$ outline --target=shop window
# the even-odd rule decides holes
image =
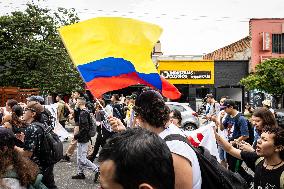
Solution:
[[[279,54],[284,53],[284,34],[272,34],[272,53],[277,53]]]

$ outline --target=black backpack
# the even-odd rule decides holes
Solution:
[[[251,123],[248,119],[245,118],[245,119],[247,123],[249,134],[249,138],[244,141],[248,142],[251,146],[253,144],[254,140],[254,131],[253,127]],[[235,116],[235,120],[237,120],[236,126],[237,125],[239,126],[237,127],[240,131],[240,126],[238,125],[239,123],[239,119],[242,115],[243,114],[239,113]]]
[[[205,148],[200,146],[201,147],[196,148],[191,145],[186,137],[181,136],[183,135],[175,134],[171,134],[164,138],[165,141],[169,141],[178,140],[183,142],[187,144],[194,150],[196,154],[198,159],[201,172],[202,182],[201,189],[244,189],[248,188],[247,185],[246,181],[237,173],[232,172],[223,167],[217,160],[214,156],[211,155],[209,151]]]
[[[34,124],[42,129],[43,131],[42,145],[40,147],[40,162],[46,165],[52,165],[60,161],[63,157],[63,145],[58,136],[58,135],[53,132],[53,128],[44,124],[37,122],[32,123]]]
[[[69,116],[70,112],[70,111],[66,104],[64,104],[63,112],[63,116],[66,118]]]

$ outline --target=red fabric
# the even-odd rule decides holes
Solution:
[[[108,77],[104,77],[96,78],[91,81],[86,83],[87,87],[90,91],[95,97],[99,97],[103,95],[103,94],[107,92],[124,88],[133,85],[139,84],[143,84],[153,88],[154,87],[150,84],[141,79],[135,72],[127,74],[123,74],[119,76]],[[176,99],[180,98],[181,94],[175,86],[171,84],[166,80],[162,77],[161,76],[162,86],[162,95],[168,98],[172,99]]]

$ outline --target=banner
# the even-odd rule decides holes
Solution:
[[[210,126],[203,126],[193,131],[186,131],[184,132],[193,146],[198,147],[198,146],[202,146],[209,150],[210,154],[216,157],[219,162],[219,155],[216,140],[213,128]]]

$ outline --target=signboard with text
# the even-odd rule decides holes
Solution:
[[[214,61],[189,61],[171,60],[167,61],[163,60],[158,62],[158,70],[161,76],[162,76],[170,82],[170,83],[175,84],[214,84]]]

